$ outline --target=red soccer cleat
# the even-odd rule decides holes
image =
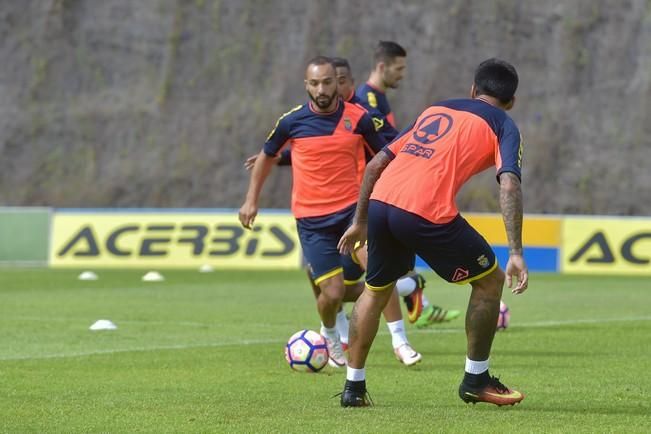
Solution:
[[[415,323],[419,318],[423,310],[423,289],[425,286],[425,280],[422,275],[418,274],[412,276],[408,276],[416,282],[416,289],[412,293],[402,298],[407,308],[408,314],[408,319],[411,324]]]
[[[526,397],[520,392],[509,388],[500,382],[498,378],[491,376],[487,385],[479,389],[471,388],[462,382],[459,388],[459,396],[464,402],[476,404],[478,402],[484,402],[494,404],[499,406],[506,405],[515,405]]]

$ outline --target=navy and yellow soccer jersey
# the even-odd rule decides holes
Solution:
[[[374,157],[377,152],[373,150],[374,149],[366,145],[365,152],[363,161],[360,161],[359,168],[360,183],[363,178],[363,174],[366,164]],[[280,158],[277,164],[280,166],[291,166],[291,148],[285,148],[280,154]],[[353,90],[348,98],[343,98],[346,102],[357,105],[368,112]],[[377,132],[378,131],[382,136],[382,132],[378,130],[378,125],[375,118],[371,117]],[[392,140],[383,135],[387,143]]]
[[[378,131],[389,143],[400,133],[396,128],[394,116],[387,99],[385,93],[375,88],[368,83],[364,83],[358,87],[355,95],[358,101],[370,114]]]
[[[364,160],[365,149],[369,147],[375,153],[381,150],[387,142],[377,133],[370,117],[362,107],[339,100],[336,109],[330,113],[320,113],[313,110],[310,103],[299,106],[282,116],[268,137],[263,149],[266,155],[274,157],[286,146],[291,146],[291,157],[293,181],[292,194],[292,212],[296,218],[324,216],[341,210],[355,203],[358,198],[360,183],[359,175],[360,161]]]

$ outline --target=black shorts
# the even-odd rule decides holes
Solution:
[[[434,224],[417,215],[379,201],[371,200],[369,205],[368,220],[368,265],[366,282],[370,289],[381,290],[387,288],[411,269],[415,253],[419,255],[438,275],[449,282],[461,284],[476,280],[492,272],[497,266],[495,254],[485,239],[459,215],[447,224]]]
[[[336,213],[320,217],[297,219],[297,228],[302,250],[313,280],[317,285],[328,278],[343,272],[345,284],[352,284],[360,280],[365,271],[356,263],[350,255],[341,255],[337,249],[337,245],[342,235],[351,224],[355,209],[355,204]]]

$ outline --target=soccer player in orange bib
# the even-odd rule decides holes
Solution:
[[[365,363],[378,327],[379,314],[393,291],[397,279],[407,271],[414,253],[422,257],[438,275],[449,282],[470,284],[472,288],[466,318],[467,352],[464,377],[459,388],[459,397],[466,402],[486,402],[498,405],[513,405],[525,398],[523,394],[506,386],[489,373],[489,357],[496,326],[504,280],[516,295],[528,288],[528,272],[522,249],[522,227],[523,211],[521,183],[522,142],[518,128],[506,112],[514,105],[518,79],[516,69],[504,60],[490,59],[481,63],[476,70],[470,99],[447,100],[433,104],[422,113],[413,124],[375,156],[366,169],[352,226],[344,234],[338,244],[341,254],[350,252],[358,242],[368,241],[369,256],[365,290],[355,303],[350,326],[349,362],[346,381],[340,402],[343,407],[370,405],[366,391]],[[510,251],[505,273],[498,266],[494,252],[485,239],[460,215],[455,202],[455,195],[470,177],[494,165],[500,192],[500,203]]]
[[[258,211],[258,200],[263,184],[276,161],[278,153],[286,146],[291,146],[292,173],[293,177],[292,206],[304,255],[310,267],[313,281],[320,287],[317,306],[322,323],[322,332],[327,341],[332,366],[345,366],[346,360],[336,326],[336,316],[343,301],[355,301],[362,289],[362,284],[355,285],[364,272],[348,255],[341,255],[337,248],[337,242],[351,222],[359,192],[359,160],[363,159],[365,148],[370,147],[374,153],[382,149],[386,142],[376,131],[371,119],[362,107],[345,102],[338,96],[335,69],[330,58],[319,56],[308,64],[305,82],[310,101],[295,108],[281,117],[267,139],[263,149],[255,160],[247,195],[239,213],[240,222],[246,228],[251,228]],[[422,356],[410,347],[406,339],[404,326],[391,329],[392,318],[387,317],[397,355],[405,365],[418,362]],[[400,324],[402,320],[397,295],[394,302]],[[402,342],[396,347],[396,336]]]

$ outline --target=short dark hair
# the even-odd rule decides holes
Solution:
[[[333,68],[333,70],[336,69],[332,58],[326,56],[318,55],[318,56],[311,58],[307,64],[307,66],[314,65],[325,65],[330,64]]]
[[[384,41],[380,40],[375,49],[374,55],[374,59],[375,63],[383,62],[389,64],[393,62],[396,57],[406,57],[407,53],[405,49],[397,43],[392,41]]]
[[[517,72],[513,65],[505,61],[495,58],[490,58],[480,63],[476,70],[474,80],[475,88],[478,94],[483,94],[497,98],[501,103],[506,104],[512,100],[518,87],[519,80]]]
[[[349,70],[351,70],[350,65],[347,59],[339,57],[332,57],[332,62],[335,67],[335,68],[344,67],[348,69]]]

